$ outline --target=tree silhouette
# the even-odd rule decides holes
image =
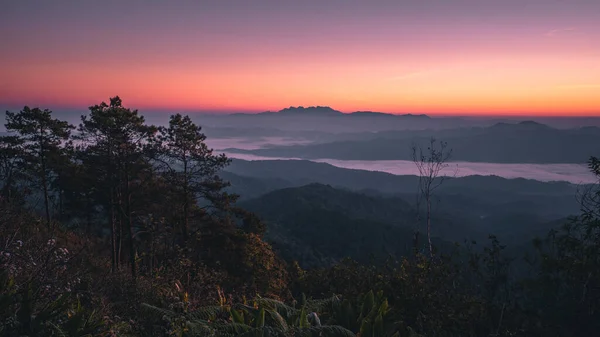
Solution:
[[[0,197],[7,202],[11,202],[12,200],[16,182],[23,177],[21,173],[24,168],[23,155],[23,140],[17,136],[0,136],[0,182],[2,183],[2,187],[0,190]]]
[[[447,176],[442,174],[442,170],[446,169],[449,165],[447,163],[452,154],[452,150],[447,148],[447,143],[442,141],[438,142],[435,138],[431,138],[425,150],[417,145],[412,145],[412,158],[414,163],[417,168],[419,177],[418,189],[419,189],[418,205],[420,205],[420,199],[423,198],[426,204],[426,222],[428,245],[430,256],[433,257],[433,247],[431,239],[431,226],[432,198],[436,189],[441,186]]]
[[[6,116],[7,122],[5,126],[9,132],[16,132],[23,143],[22,150],[23,168],[33,186],[41,190],[43,197],[46,221],[47,226],[50,227],[51,223],[50,200],[50,188],[53,181],[56,177],[56,172],[63,155],[63,143],[69,140],[71,129],[75,128],[67,122],[56,119],[52,117],[52,111],[46,109],[42,110],[38,108],[29,109],[26,105],[20,112],[16,113],[7,111]]]
[[[102,198],[101,202],[107,211],[109,227],[111,232],[112,256],[112,267],[113,271],[119,268],[121,251],[121,244],[124,236],[126,237],[130,257],[131,271],[134,280],[137,273],[136,269],[133,224],[134,216],[132,204],[132,196],[135,188],[137,175],[142,171],[149,170],[150,166],[143,150],[151,137],[156,131],[155,127],[146,125],[143,116],[139,115],[137,110],[133,110],[123,107],[121,99],[117,96],[110,99],[110,104],[103,103],[90,107],[90,116],[82,116],[82,122],[79,127],[81,144],[80,149],[84,153],[82,159],[86,165],[93,165],[96,176],[95,187],[101,191]]]
[[[225,208],[230,200],[223,190],[228,185],[216,174],[230,163],[224,155],[214,155],[212,149],[208,148],[204,141],[206,137],[201,131],[201,127],[193,123],[189,117],[178,114],[171,116],[168,127],[161,127],[155,144],[153,157],[162,175],[177,195],[176,199],[182,212],[181,228],[184,239],[188,239],[190,227],[190,221],[192,210],[196,203],[197,198],[201,198],[210,203],[205,207]]]

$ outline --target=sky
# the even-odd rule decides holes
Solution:
[[[121,0],[20,0],[3,2],[0,14],[0,106],[38,106],[56,109],[87,107],[119,94],[127,106],[142,110],[185,111],[239,111],[256,112],[294,106],[328,105],[344,112],[366,110],[399,113],[418,113],[456,115],[600,115],[600,0],[392,0],[369,1],[343,0],[212,0]]]

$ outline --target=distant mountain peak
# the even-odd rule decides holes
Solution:
[[[427,119],[431,118],[428,115],[424,114],[413,114],[409,113],[403,114],[395,114],[382,112],[368,111],[355,111],[357,112],[353,112],[349,115],[360,116],[382,116],[397,117],[418,118]]]
[[[544,127],[544,128],[548,127],[547,125],[537,122],[530,120],[526,120],[528,121],[522,121],[518,123],[520,125],[534,127]]]
[[[492,129],[507,129],[530,130],[541,130],[552,129],[548,125],[537,122],[530,120],[523,121],[513,124],[514,123],[499,122],[489,127]]]
[[[295,107],[292,106],[281,110],[277,113],[293,114],[316,115],[338,115],[343,113],[327,106],[315,106],[305,107],[301,106]]]
[[[359,117],[361,116],[366,117],[399,117],[419,119],[429,119],[430,117],[424,114],[395,114],[371,111],[356,111],[351,113],[345,114],[328,106],[308,106],[310,107],[299,106],[295,107],[291,106],[275,112],[268,111],[264,113],[271,114],[275,113],[276,114],[294,115],[329,116],[345,115]]]

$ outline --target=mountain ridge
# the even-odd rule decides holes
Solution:
[[[397,117],[432,118],[425,114],[399,113],[400,114],[372,111],[366,111],[360,110],[347,113],[334,109],[329,106],[310,106],[306,107],[302,106],[291,106],[277,111],[266,111],[256,114],[247,114],[250,115],[270,115],[268,116],[278,115],[282,116],[287,115],[321,116],[341,116],[370,117],[375,116]],[[235,114],[239,116],[243,114]]]

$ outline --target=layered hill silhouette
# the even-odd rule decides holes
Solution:
[[[288,107],[278,111],[268,111],[256,114],[249,114],[239,113],[227,115],[207,115],[201,116],[201,124],[209,127],[232,127],[242,129],[258,127],[270,129],[302,131],[340,132],[372,131],[393,130],[424,129],[438,129],[451,128],[469,125],[478,125],[482,123],[487,125],[490,121],[468,121],[461,118],[452,117],[446,118],[435,118],[422,114],[413,114],[407,113],[397,114],[369,111],[360,111],[345,113],[326,106],[319,106],[303,107]]]
[[[414,248],[415,230],[424,233],[424,217],[418,218],[416,208],[403,197],[393,197],[377,196],[335,188],[329,185],[312,183],[303,186],[280,189],[240,203],[240,206],[258,215],[268,226],[267,238],[286,259],[299,261],[303,267],[320,267],[334,263],[345,257],[349,257],[362,261],[381,261],[391,255],[397,257],[408,254]],[[517,248],[536,237],[545,235],[548,230],[559,225],[562,221],[550,220],[525,210],[507,208],[486,218],[473,217],[463,210],[450,207],[442,208],[437,207],[432,220],[434,224],[433,234],[436,245],[440,250],[448,251],[453,248],[453,242],[460,242],[464,239],[485,240],[489,234],[495,234],[503,240],[508,240]],[[459,198],[466,206],[475,204],[473,200],[466,198]]]
[[[303,267],[320,267],[334,263],[346,257],[366,262],[373,258],[380,261],[389,256],[401,256],[410,252],[413,239],[414,215],[410,205],[400,198],[385,199],[339,190],[327,185],[317,184],[311,184],[300,187],[283,189],[269,193],[259,198],[240,203],[240,206],[259,215],[268,225],[267,238],[282,254],[286,259],[298,261]]]
[[[412,231],[418,226],[415,218],[418,180],[417,176],[400,176],[387,173],[339,168],[328,164],[297,160],[252,161],[234,160],[223,174],[224,178],[232,182],[230,191],[244,196],[242,204],[255,211],[271,223],[285,225],[289,219],[301,222],[308,226],[315,224],[327,226],[319,220],[302,218],[309,215],[288,214],[289,209],[299,209],[312,214],[319,214],[326,209],[328,213],[335,213],[342,220],[369,226],[370,222],[381,223]],[[576,196],[579,186],[564,182],[545,182],[523,179],[509,179],[493,176],[470,176],[447,179],[438,191],[433,201],[437,234],[440,239],[450,241],[460,241],[468,237],[484,240],[492,233],[515,244],[527,245],[535,236],[543,236],[549,228],[553,228],[566,218],[579,212],[579,206]],[[280,241],[287,238],[289,233],[277,234]]]
[[[338,110],[336,110],[328,106],[312,106],[306,107],[300,106],[296,107],[290,106],[292,107],[285,108],[275,112],[269,111],[257,114],[260,115],[269,115],[288,116],[292,115],[303,116],[319,116],[323,117],[330,116],[364,117],[410,118],[426,119],[430,119],[430,117],[424,114],[394,114],[382,112],[366,111],[357,111],[348,113],[344,113]]]
[[[442,130],[471,127],[487,127],[497,123],[513,124],[517,121],[513,118],[490,117],[486,118],[477,118],[437,115],[415,114],[408,112],[391,113],[372,111],[363,111],[343,112],[328,106],[293,106],[275,111],[267,111],[260,113],[238,113],[221,115],[213,114],[196,115],[198,123],[211,129],[216,128],[234,128],[242,130],[262,128],[268,133],[278,130],[291,131],[305,131],[334,133],[357,132],[375,132],[399,130]],[[586,126],[600,126],[600,118],[587,118],[575,117],[571,118],[543,117],[535,117],[536,122],[546,124],[559,129],[574,128]],[[526,120],[532,118],[522,118]]]
[[[600,153],[600,128],[591,127],[572,129],[557,129],[533,121],[525,121],[516,124],[500,123],[484,128],[466,128],[444,131],[439,133],[430,131],[412,132],[408,135],[401,132],[388,132],[358,136],[352,140],[343,140],[304,145],[277,146],[254,150],[226,149],[230,152],[238,152],[270,157],[282,157],[312,159],[322,158],[348,160],[411,160],[410,148],[414,144],[425,146],[432,136],[437,136],[448,143],[448,147],[453,149],[452,160],[461,161],[506,163],[585,163],[590,153]]]
[[[233,181],[242,177],[253,178],[246,182],[248,187],[255,186],[262,186],[266,189],[273,185],[275,189],[286,187],[295,187],[312,183],[318,183],[355,191],[361,191],[370,190],[389,195],[394,194],[416,193],[417,189],[418,177],[413,175],[396,175],[383,172],[341,168],[325,163],[319,163],[306,160],[264,160],[250,161],[234,159],[223,173],[225,179]],[[493,198],[500,199],[504,195],[510,192],[511,198],[515,195],[523,195],[540,197],[544,195],[549,196],[561,196],[565,195],[574,196],[577,191],[578,187],[566,182],[544,182],[522,178],[514,179],[507,179],[496,176],[468,176],[447,179],[439,189],[439,193],[474,195],[485,200]],[[514,200],[507,197],[506,200]]]

